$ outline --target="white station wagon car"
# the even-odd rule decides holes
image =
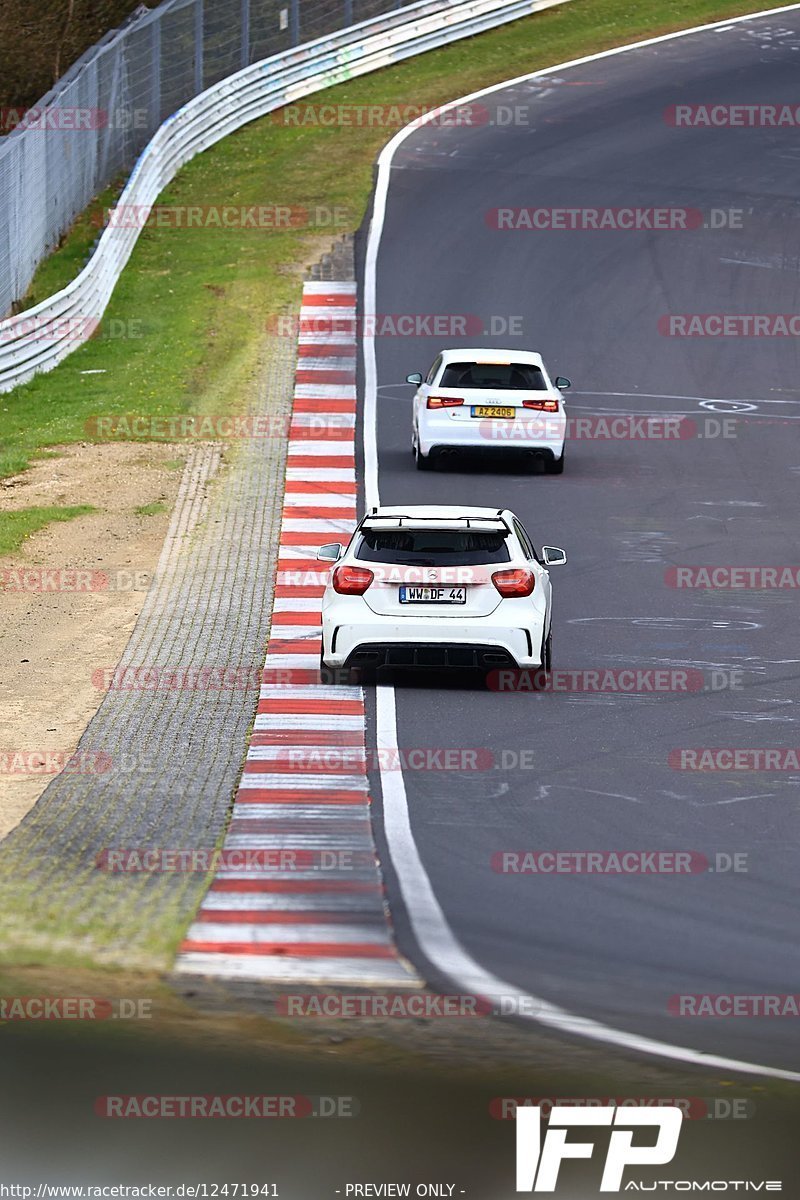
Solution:
[[[480,667],[489,670],[504,667],[551,669],[552,605],[548,567],[566,562],[564,550],[546,546],[538,553],[518,518],[508,510],[453,505],[433,506],[375,507],[358,525],[346,550],[339,542],[321,546],[317,558],[335,564],[322,600],[321,668],[400,666]]]
[[[551,381],[540,354],[531,351],[474,349],[450,349],[440,352],[424,380],[420,373],[408,374],[406,382],[417,385],[412,415],[412,448],[417,469],[431,469],[439,459],[459,451],[516,453],[542,461],[548,473],[563,473],[566,421],[562,390],[571,387],[570,381],[560,376]]]

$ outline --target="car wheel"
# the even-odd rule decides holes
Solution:
[[[542,642],[541,657],[541,670],[548,673],[552,670],[552,629],[549,630],[547,638]]]
[[[559,475],[563,474],[565,459],[565,449],[562,449],[562,454],[560,458],[551,460],[547,465],[547,474]]]
[[[319,662],[320,681],[328,686],[337,686],[351,683],[352,670],[341,667],[334,667],[327,664],[321,650]]]
[[[412,440],[412,448],[416,469],[426,471],[433,470],[433,461],[430,456],[426,457],[422,455],[417,438],[414,436]]]

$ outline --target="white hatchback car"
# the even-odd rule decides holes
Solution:
[[[564,468],[566,417],[561,389],[570,388],[570,381],[559,376],[552,383],[540,354],[530,351],[475,349],[453,349],[440,352],[424,380],[420,373],[408,374],[406,382],[417,385],[413,403],[412,448],[417,469],[430,469],[438,459],[462,451],[514,452],[543,462],[548,473],[561,474]]]
[[[566,562],[564,550],[545,546],[539,555],[518,518],[508,510],[455,505],[376,507],[359,523],[346,550],[337,542],[320,547],[317,558],[335,565],[323,596],[321,668],[384,666],[514,667],[551,669],[552,605],[548,567]]]

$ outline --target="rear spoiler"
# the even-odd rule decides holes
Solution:
[[[364,518],[361,525],[361,529],[430,529],[453,530],[471,530],[509,532],[508,526],[499,516],[482,518],[465,516],[449,518],[412,516],[399,514],[371,515]]]

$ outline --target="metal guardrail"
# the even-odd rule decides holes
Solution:
[[[567,0],[422,0],[415,4],[273,56],[229,76],[189,101],[160,126],[138,159],[118,204],[147,210],[186,162],[245,124],[319,90],[378,69],[421,52],[481,32]],[[107,224],[87,265],[68,286],[30,310],[0,322],[0,392],[6,392],[40,372],[51,370],[94,334],[142,228]]]
[[[137,159],[164,120],[203,91],[252,64],[375,17],[390,14],[411,0],[160,0],[153,9],[140,6],[125,21],[89,48],[30,110],[0,108],[0,319],[16,313],[42,259],[55,249],[76,218],[110,182],[127,178]]]

